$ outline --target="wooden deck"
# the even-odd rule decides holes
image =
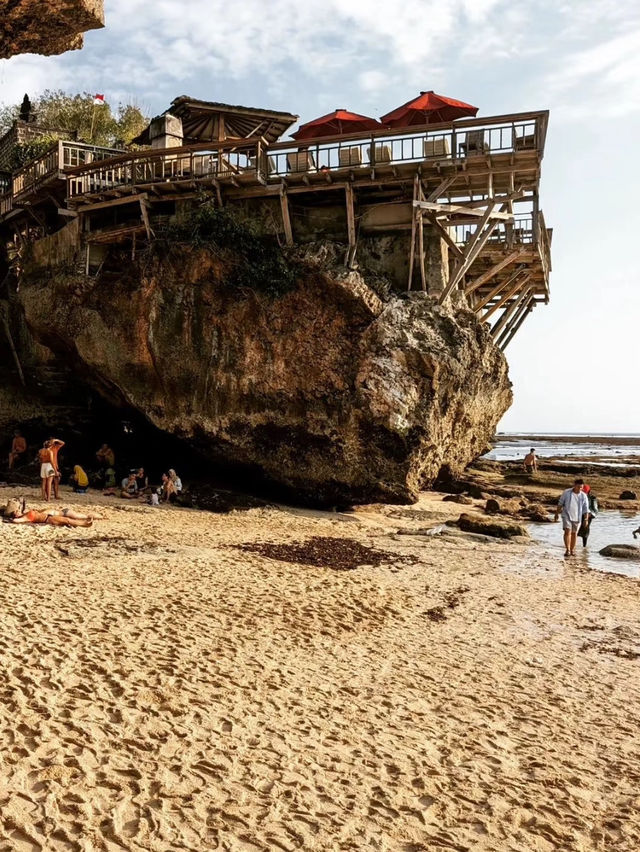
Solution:
[[[0,197],[0,226],[27,214],[37,219],[37,206],[51,197],[60,199],[58,214],[89,217],[100,211],[139,204],[138,224],[112,228],[114,240],[149,229],[155,207],[208,192],[220,205],[251,199],[276,199],[281,215],[281,231],[287,244],[294,243],[290,198],[314,208],[340,200],[346,211],[347,264],[354,264],[360,233],[405,230],[410,234],[410,271],[407,287],[426,289],[424,231],[439,234],[449,247],[449,284],[440,295],[442,302],[457,290],[465,293],[470,306],[487,322],[492,318],[495,337],[504,347],[533,307],[549,299],[550,237],[537,201],[548,119],[547,111],[460,121],[450,124],[328,138],[311,144],[288,142],[269,144],[263,139],[209,143],[169,149],[148,149],[127,153],[64,142],[14,175],[12,191]],[[109,242],[109,232],[93,233],[89,224],[87,238],[91,242]]]

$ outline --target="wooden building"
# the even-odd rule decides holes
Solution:
[[[157,146],[125,154],[61,142],[48,160],[32,163],[13,177],[12,189],[0,198],[0,230],[17,242],[44,236],[75,217],[86,248],[87,273],[99,267],[105,244],[153,239],[155,222],[172,216],[205,192],[219,205],[244,205],[262,216],[267,209],[272,229],[287,245],[326,238],[344,242],[346,266],[377,264],[398,288],[425,291],[442,302],[450,299],[473,310],[490,325],[500,347],[505,347],[537,304],[548,302],[551,235],[539,205],[539,187],[548,120],[547,111],[460,120],[449,123],[326,138],[313,142],[276,141],[297,118],[287,114],[182,98],[175,99],[159,126],[159,136],[142,138]],[[37,216],[49,198],[49,217]],[[383,241],[388,255],[386,265],[380,258]],[[182,126],[182,141],[174,125],[178,119]]]

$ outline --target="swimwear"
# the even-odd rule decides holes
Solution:
[[[45,479],[51,476],[55,476],[55,470],[53,466],[50,462],[46,462],[41,464],[40,475],[41,478]]]

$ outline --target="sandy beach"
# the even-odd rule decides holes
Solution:
[[[382,850],[412,852],[443,849],[525,852],[536,850],[636,850],[640,847],[638,710],[640,698],[638,584],[562,561],[559,528],[558,557],[549,557],[533,545],[397,534],[459,515],[461,507],[428,493],[413,507],[363,507],[350,515],[270,507],[225,515],[137,505],[64,491],[61,505],[96,506],[107,516],[89,529],[0,526],[1,680],[0,851],[5,852],[124,850]],[[236,545],[302,543],[314,537],[347,539],[389,554],[381,564],[344,571],[275,560]],[[24,491],[33,506],[41,505],[35,491]]]

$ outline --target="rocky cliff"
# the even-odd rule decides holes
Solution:
[[[104,26],[103,0],[0,0],[0,59],[23,53],[34,53],[47,55],[56,54],[82,47],[84,31]]]
[[[30,327],[38,340],[72,363],[102,393],[133,406],[159,428],[180,437],[213,460],[254,470],[303,499],[320,504],[349,501],[413,501],[421,487],[434,479],[443,468],[457,472],[484,450],[511,399],[506,361],[472,313],[439,308],[426,294],[378,296],[360,273],[344,271],[325,250],[293,267],[287,287],[265,287],[257,268],[253,285],[229,255],[204,248],[174,246],[169,254],[153,251],[133,265],[126,255],[109,261],[97,278],[32,268],[22,281],[19,295]]]

